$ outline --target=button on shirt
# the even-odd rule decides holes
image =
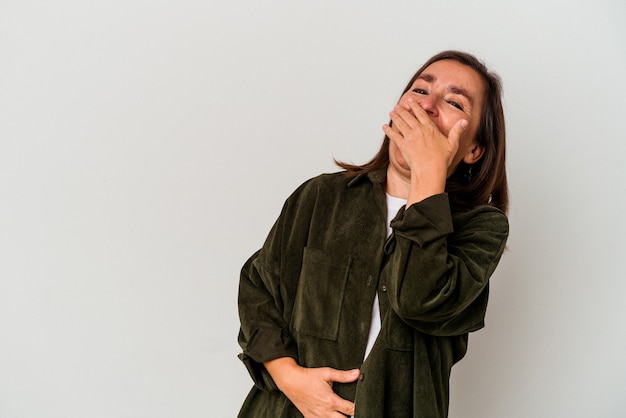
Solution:
[[[379,298],[377,293],[373,304],[371,321],[367,345],[364,358],[366,359],[380,331],[381,326],[380,303]],[[406,200],[386,194],[387,212],[387,237],[391,236],[392,233],[391,222],[394,218],[402,206],[406,205]],[[380,287],[381,292],[386,292],[387,290],[386,284],[383,283]]]

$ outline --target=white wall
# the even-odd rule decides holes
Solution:
[[[486,329],[472,336],[468,357],[454,369],[451,418],[622,417],[626,415],[625,246],[626,173],[622,165],[625,151],[626,3],[620,0],[503,2],[499,1],[274,1],[130,0],[84,1],[3,0],[0,4],[0,418],[147,417],[234,417],[252,382],[238,361],[236,295],[239,267],[260,246],[287,195],[306,178],[333,169],[332,157],[364,163],[377,149],[382,138],[381,126],[408,78],[431,54],[454,47],[477,54],[502,76],[505,86],[512,205],[510,247],[494,278]]]

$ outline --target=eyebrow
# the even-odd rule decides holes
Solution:
[[[472,96],[464,89],[455,85],[451,85],[446,89],[454,94],[460,95],[466,98],[469,102],[472,107],[474,101]],[[416,78],[418,80],[422,80],[429,83],[436,81],[436,77],[430,74],[422,74]]]

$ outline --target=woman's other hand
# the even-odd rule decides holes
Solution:
[[[345,418],[354,414],[354,403],[340,397],[332,389],[333,382],[348,383],[356,381],[360,373],[358,369],[348,370],[339,370],[327,367],[317,368],[307,368],[299,366],[293,358],[285,357],[265,362],[264,364],[277,386],[306,418],[329,417]]]

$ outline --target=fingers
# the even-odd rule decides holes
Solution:
[[[428,114],[418,103],[418,102],[409,97],[408,102],[411,111],[412,111],[415,118],[419,123],[424,124],[430,123],[432,122]]]
[[[342,398],[333,391],[332,386],[333,382],[348,383],[357,380],[360,373],[358,369],[350,370],[339,370],[327,367],[319,368],[306,368],[297,366],[287,379],[280,380],[279,388],[305,417],[337,417],[354,415],[354,403]],[[281,374],[271,374],[279,377]]]
[[[408,107],[404,107],[399,104],[390,112],[391,119],[395,128],[397,126],[400,133],[405,136],[415,129],[423,130],[425,127],[427,131],[434,130],[438,130],[428,114],[418,103],[418,102],[410,98],[408,101]]]
[[[461,135],[463,131],[468,125],[468,121],[464,119],[461,119],[453,126],[448,135],[448,140],[455,151],[458,149]]]
[[[340,412],[348,416],[353,416],[354,414],[355,407],[354,403],[344,399],[337,396],[339,400],[336,406],[335,407],[336,411]]]
[[[347,370],[340,370],[329,368],[327,368],[326,380],[330,382],[347,383],[353,382],[357,380],[361,372],[357,369]]]
[[[392,141],[396,141],[402,138],[402,135],[395,129],[389,125],[387,124],[386,124],[382,126],[382,128],[384,132]]]
[[[414,126],[417,121],[406,109],[396,106],[389,114],[394,127],[396,127],[401,133],[405,134],[411,130]]]
[[[326,378],[329,383],[335,382],[340,383],[348,383],[356,381],[360,375],[360,371],[358,369],[346,370],[339,370],[330,368],[326,368]],[[354,416],[354,403],[340,397],[334,394],[334,403],[333,408],[337,411],[350,416]]]

